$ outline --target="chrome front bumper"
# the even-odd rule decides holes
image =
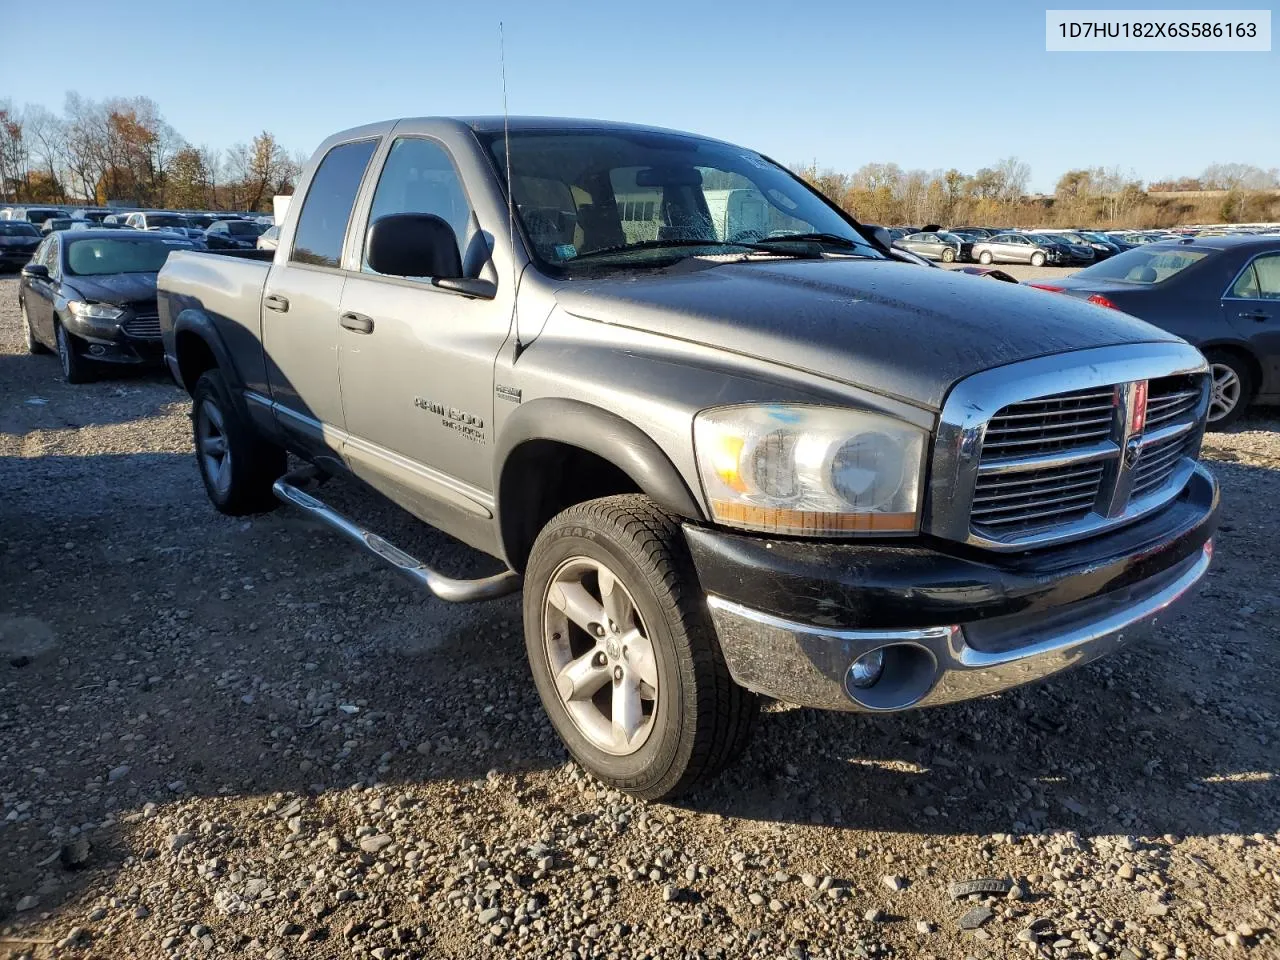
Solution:
[[[1199,551],[1149,580],[1035,614],[1015,614],[967,624],[914,629],[866,631],[813,626],[782,619],[713,595],[706,598],[733,678],[742,686],[785,702],[826,709],[865,711],[889,711],[952,703],[991,694],[1036,681],[1104,656],[1169,618],[1207,572],[1212,554],[1211,539]],[[846,681],[854,660],[885,647],[884,675],[870,688],[856,689]]]

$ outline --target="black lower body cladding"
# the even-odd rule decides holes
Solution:
[[[1160,618],[1199,581],[1207,566],[1218,513],[1218,488],[1209,473],[1198,469],[1181,495],[1165,508],[1133,524],[1088,540],[1017,554],[996,554],[934,539],[870,543],[771,539],[687,524],[684,529],[731,671],[739,682],[760,692],[809,705],[841,709],[896,709],[957,700],[1015,686],[1102,655]],[[902,687],[863,694],[849,688],[846,673],[856,658],[881,648],[886,682],[897,661]],[[794,679],[773,687],[769,675]]]

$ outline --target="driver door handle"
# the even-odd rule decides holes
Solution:
[[[362,334],[372,334],[374,327],[374,323],[372,319],[363,315],[351,312],[345,312],[340,317],[340,323],[343,328]]]
[[[1237,315],[1243,319],[1251,319],[1257,322],[1263,322],[1270,319],[1270,315],[1259,311],[1254,311],[1250,312],[1242,312]]]
[[[277,295],[269,295],[263,298],[263,304],[266,308],[274,311],[283,313],[288,311],[289,307],[289,302],[287,298]]]

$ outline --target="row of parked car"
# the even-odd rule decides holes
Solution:
[[[274,237],[278,232],[271,217],[248,213],[154,210],[128,210],[94,207],[67,208],[48,206],[13,206],[0,209],[0,237],[10,237],[9,243],[0,239],[0,244],[16,255],[22,248],[33,249],[42,236],[54,231],[94,229],[130,229],[167,232],[184,237],[197,249],[240,249],[257,248],[274,249]],[[7,259],[0,253],[0,261]]]
[[[976,262],[986,265],[996,263],[1065,266],[1081,266],[1104,260],[1135,247],[1164,240],[1176,240],[1195,235],[1196,231],[1099,231],[1054,229],[1030,230],[984,227],[959,227],[951,229],[896,227],[889,230],[895,245],[925,258],[945,262]]]

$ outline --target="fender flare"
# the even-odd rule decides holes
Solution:
[[[210,349],[218,369],[226,379],[236,414],[247,422],[251,419],[244,393],[244,384],[223,339],[211,317],[201,310],[194,308],[188,308],[181,311],[175,319],[173,328],[174,346],[174,364],[181,370],[181,359],[178,355],[178,338],[183,335],[195,335]],[[190,394],[195,383],[189,385],[180,379],[181,386]]]
[[[194,308],[188,308],[181,311],[176,318],[173,325],[174,345],[174,359],[181,367],[181,358],[178,354],[178,340],[183,335],[192,334],[199,338],[211,351],[220,370],[227,379],[229,384],[238,390],[243,386],[228,349],[213,320],[201,310]],[[190,387],[184,383],[189,393]]]
[[[496,444],[494,489],[500,493],[503,473],[512,452],[525,442],[535,440],[555,441],[593,453],[617,466],[648,496],[660,506],[682,517],[703,519],[703,512],[678,470],[656,442],[636,425],[611,412],[584,402],[560,398],[541,398],[521,404],[506,422]]]

